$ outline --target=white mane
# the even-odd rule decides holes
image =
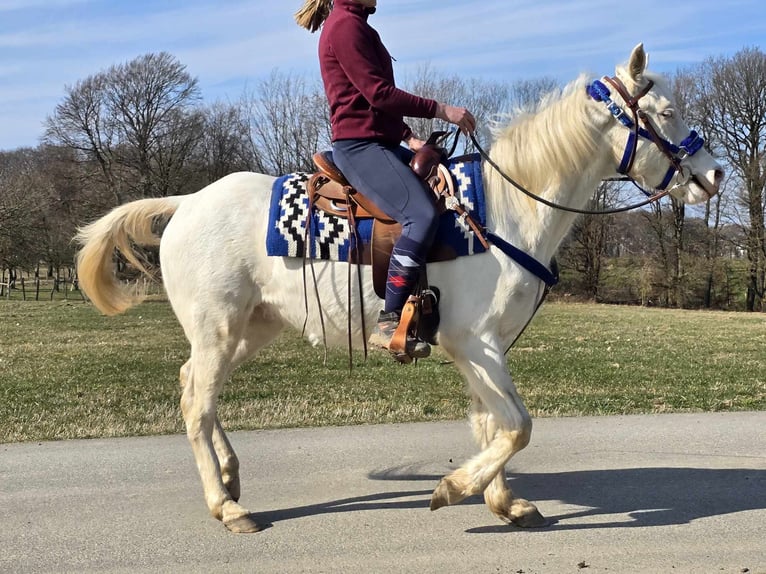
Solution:
[[[601,114],[592,120],[588,107],[591,103],[586,93],[586,86],[594,76],[583,74],[563,88],[546,94],[532,109],[519,110],[510,122],[503,125],[496,123],[491,127],[493,141],[489,154],[502,171],[530,192],[551,201],[578,208],[583,208],[600,179],[599,173],[610,158],[604,153],[606,141],[602,130],[610,119],[608,114]],[[516,189],[496,170],[487,164],[484,169],[485,188],[490,191],[487,195],[488,208],[495,218],[502,218],[513,213],[526,242],[530,247],[540,239],[539,232],[544,226],[551,232],[551,221],[541,221],[539,203]],[[619,67],[616,72],[631,93],[636,92],[638,88],[625,67]],[[665,81],[660,75],[646,74],[645,78],[650,79],[660,86],[667,86]],[[561,226],[571,223],[572,215],[560,215],[557,221]]]
[[[529,191],[550,200],[567,202],[567,198],[555,197],[555,193],[578,179],[584,168],[592,163],[602,139],[596,126],[585,120],[587,100],[585,93],[588,76],[583,75],[562,89],[550,93],[543,97],[533,110],[523,112],[504,126],[495,125],[492,129],[494,139],[489,155],[497,163],[501,170]],[[492,166],[486,165],[484,170],[485,188],[492,191],[487,194],[488,207],[494,216],[502,218],[504,214],[516,214],[518,220],[538,229],[538,203],[514,188]],[[529,242],[536,233],[530,229],[524,234]]]

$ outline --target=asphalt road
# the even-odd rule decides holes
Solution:
[[[0,573],[94,572],[145,573],[273,572],[490,573],[628,572],[766,573],[766,412],[751,413],[666,415],[536,420],[531,445],[507,465],[515,492],[534,501],[553,524],[540,530],[523,530],[501,524],[477,497],[432,513],[428,508],[430,495],[439,478],[475,452],[466,423],[412,424],[231,433],[231,438],[242,464],[242,502],[270,527],[257,534],[233,535],[207,513],[190,448],[184,436],[55,442],[0,445]]]

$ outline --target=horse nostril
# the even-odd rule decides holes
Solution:
[[[725,173],[723,169],[716,169],[714,173],[714,182],[716,187],[719,187],[723,180]]]

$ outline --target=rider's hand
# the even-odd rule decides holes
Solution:
[[[417,138],[412,135],[406,142],[410,150],[416,152],[424,146],[426,142]]]
[[[437,106],[436,117],[458,126],[461,131],[465,134],[471,134],[474,132],[476,125],[475,119],[471,112],[465,108],[439,103]]]

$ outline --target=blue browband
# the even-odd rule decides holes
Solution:
[[[642,137],[663,146],[680,163],[685,157],[692,156],[704,146],[704,139],[693,129],[688,135],[678,146],[663,138],[656,142],[649,131],[639,126],[637,128],[634,122],[617,103],[611,99],[611,93],[607,86],[599,80],[595,80],[586,86],[586,90],[589,96],[596,101],[604,103],[611,115],[626,127],[631,130],[629,134],[622,160],[617,171],[622,174],[627,174],[629,161],[636,145],[636,133]],[[671,165],[662,182],[656,189],[664,190],[670,183],[677,170],[676,165]]]

